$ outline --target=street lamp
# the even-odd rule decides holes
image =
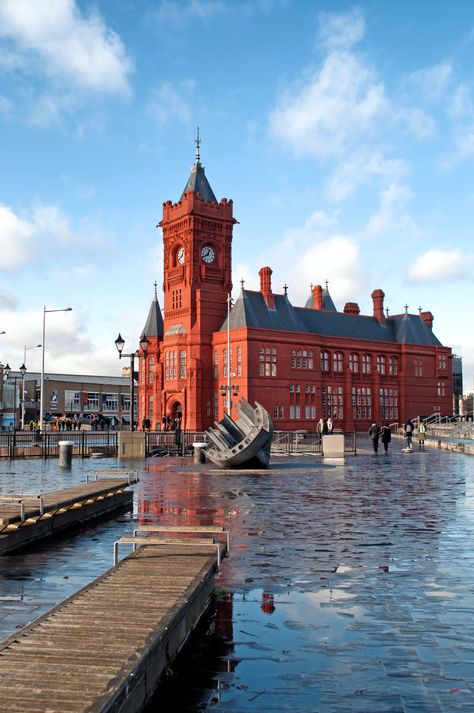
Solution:
[[[25,375],[27,370],[26,365],[26,355],[27,351],[33,349],[43,347],[39,343],[38,345],[28,346],[24,345],[24,358],[22,366],[20,367],[20,371],[22,375],[22,387],[21,410],[21,430],[24,430],[25,420]]]
[[[41,371],[40,392],[40,419],[39,421],[40,431],[44,430],[43,429],[44,417],[44,374],[45,352],[45,337],[46,315],[47,313],[72,311],[72,308],[70,307],[59,309],[46,309],[46,306],[44,306],[43,313],[43,328],[42,351],[42,367]]]
[[[125,354],[123,352],[125,341],[119,333],[115,343],[120,359],[123,357],[130,358],[130,430],[134,432],[134,361],[137,351]],[[144,333],[140,340],[140,348],[145,358],[146,354],[149,345],[149,341]]]

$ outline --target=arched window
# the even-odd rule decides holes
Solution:
[[[333,356],[333,370],[335,373],[339,373],[343,371],[343,354],[340,352],[335,352]]]
[[[330,357],[329,352],[325,351],[321,351],[320,357],[320,361],[321,371],[325,372],[329,372]]]
[[[362,373],[365,374],[370,374],[371,372],[371,359],[370,355],[366,354],[362,354]]]
[[[358,373],[359,371],[359,361],[358,354],[356,353],[351,353],[349,356],[349,368],[352,373]]]
[[[386,361],[385,356],[381,355],[377,355],[377,370],[379,374],[384,375],[385,375],[386,371]]]

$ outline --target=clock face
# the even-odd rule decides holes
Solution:
[[[209,264],[215,261],[215,253],[214,249],[210,246],[206,245],[202,247],[201,254],[202,258],[204,262]]]
[[[185,259],[185,251],[183,247],[180,247],[177,252],[177,259],[178,263],[182,265],[184,263]]]

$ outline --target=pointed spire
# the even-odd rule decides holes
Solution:
[[[197,127],[196,137],[194,141],[196,145],[196,151],[195,162],[192,167],[190,176],[182,193],[180,200],[183,200],[185,194],[189,192],[200,194],[202,200],[209,202],[217,202],[217,200],[205,174],[205,170],[201,163],[200,150],[201,140],[199,131],[199,127]]]
[[[154,285],[154,298],[151,304],[146,323],[144,328],[142,334],[146,334],[147,338],[154,337],[163,338],[164,331],[163,318],[158,300],[157,291],[157,283],[155,280]]]

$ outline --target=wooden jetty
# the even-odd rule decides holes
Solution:
[[[217,558],[214,540],[210,539],[207,548],[169,544],[141,547],[77,593],[0,644],[0,710],[13,713],[137,713],[143,709],[155,691],[163,672],[170,665],[209,605],[214,583]],[[225,553],[226,545],[223,541],[221,554]]]
[[[37,495],[22,495],[0,496],[0,555],[6,554],[75,525],[103,515],[118,508],[132,507],[133,493],[127,489],[130,484],[137,481],[136,474],[128,471],[116,471],[112,476],[108,470],[102,474],[98,472],[90,475],[85,483],[66,489],[42,493]],[[96,480],[92,481],[94,475]]]

